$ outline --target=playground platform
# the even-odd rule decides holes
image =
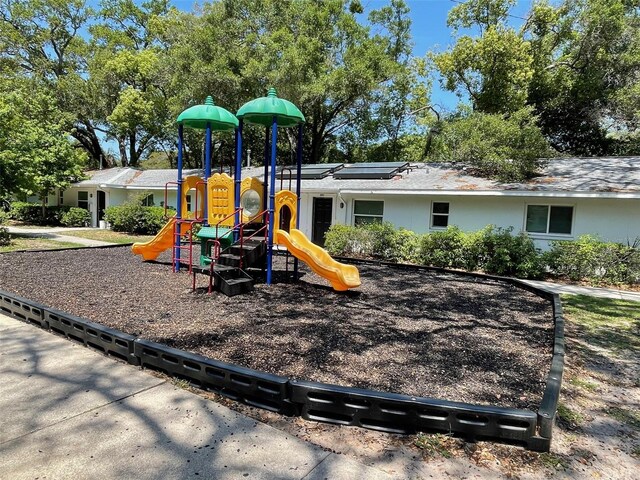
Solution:
[[[177,387],[167,381],[0,314],[0,409],[3,413],[3,425],[0,431],[0,478],[110,479],[115,478],[162,479],[204,478],[227,479],[389,479],[394,477],[380,470],[325,450]]]

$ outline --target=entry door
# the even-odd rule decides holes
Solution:
[[[104,191],[97,190],[97,209],[98,221],[103,220],[104,218],[104,212],[106,205],[106,196]]]
[[[313,200],[313,215],[312,238],[313,243],[322,246],[324,245],[324,236],[331,225],[333,214],[332,215],[333,200],[332,198],[316,197]]]

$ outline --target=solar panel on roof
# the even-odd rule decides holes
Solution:
[[[400,168],[398,167],[378,167],[374,168],[368,167],[363,168],[357,167],[347,167],[334,173],[334,179],[389,179],[399,172]]]
[[[372,162],[370,163],[358,163],[349,165],[345,168],[363,168],[367,169],[388,168],[396,168],[401,172],[409,166],[409,162]]]
[[[339,169],[345,165],[342,163],[329,163],[325,164],[307,164],[301,165],[301,171],[319,169],[328,170],[332,172]],[[287,166],[279,166],[276,171],[279,172],[285,170],[285,172],[291,171],[296,172],[296,165],[289,165]]]
[[[331,170],[324,168],[325,169],[320,168],[314,169],[309,168],[307,169],[301,169],[301,179],[321,179],[327,177],[331,172]],[[294,177],[296,176],[294,171]]]
[[[318,168],[328,169],[332,171],[332,172],[336,170],[340,169],[345,166],[344,165],[343,163],[329,163],[325,164],[310,164],[302,165],[302,170],[311,169],[320,169]]]

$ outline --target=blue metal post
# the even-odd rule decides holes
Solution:
[[[268,160],[269,150],[269,138],[270,132],[269,127],[265,127],[265,133],[264,156],[263,154],[264,162],[264,178],[263,187],[264,185],[263,194],[263,205],[262,209],[263,211],[267,210],[268,183],[268,168],[269,164]]]
[[[208,226],[208,180],[211,175],[212,151],[212,130],[210,122],[207,122],[206,126],[205,141],[205,166],[204,179],[205,185],[203,199],[203,213],[204,219],[203,224]],[[197,194],[197,188],[196,190],[196,196]]]
[[[241,194],[241,180],[242,158],[243,149],[242,138],[243,120],[240,119],[238,127],[235,132],[236,139],[236,160],[234,176],[234,185],[235,189],[234,194],[234,204],[236,212],[235,217],[235,224],[236,226],[240,224],[242,220],[240,217],[240,212],[237,210],[240,208]],[[235,231],[234,235],[236,242],[238,239],[239,231]]]
[[[269,218],[267,262],[267,285],[271,285],[272,273],[273,242],[274,230],[276,228],[274,215],[275,209],[275,193],[276,171],[277,132],[277,117],[274,115],[272,126],[270,174],[269,205]]]
[[[183,181],[182,177],[183,163],[183,126],[181,123],[178,127],[178,150],[177,163],[178,173],[177,184],[178,182],[177,191],[177,196],[176,221],[174,227],[174,246],[176,263],[174,265],[174,271],[177,272],[180,270],[180,225],[180,221],[182,218],[182,185]]]
[[[299,229],[300,217],[301,189],[301,168],[303,149],[302,150],[303,142],[303,124],[301,123],[298,127],[297,161],[296,182],[296,193],[297,197],[296,214],[296,229]],[[298,259],[296,256],[294,259],[294,279],[297,280],[298,278]]]

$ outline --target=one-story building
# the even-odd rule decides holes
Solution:
[[[447,164],[385,164],[369,169],[374,164],[304,166],[301,185],[300,229],[316,243],[322,243],[324,234],[330,226],[337,223],[350,225],[373,221],[387,221],[417,233],[434,232],[453,224],[465,231],[477,231],[489,224],[505,228],[512,227],[514,232],[525,231],[544,249],[550,240],[572,240],[584,234],[594,234],[605,240],[628,243],[640,236],[640,157],[601,157],[597,158],[561,158],[549,160],[540,175],[524,183],[504,183],[472,175],[463,167]],[[98,226],[107,206],[120,204],[135,195],[146,194],[146,204],[176,206],[176,198],[176,170],[138,170],[127,167],[88,172],[88,179],[74,184],[55,198],[49,198],[50,203],[85,207],[92,213],[93,225]],[[242,178],[251,176],[262,178],[264,169],[254,167],[242,169]],[[282,172],[283,189],[289,186],[289,171]],[[198,170],[184,171],[185,176],[203,174]]]

